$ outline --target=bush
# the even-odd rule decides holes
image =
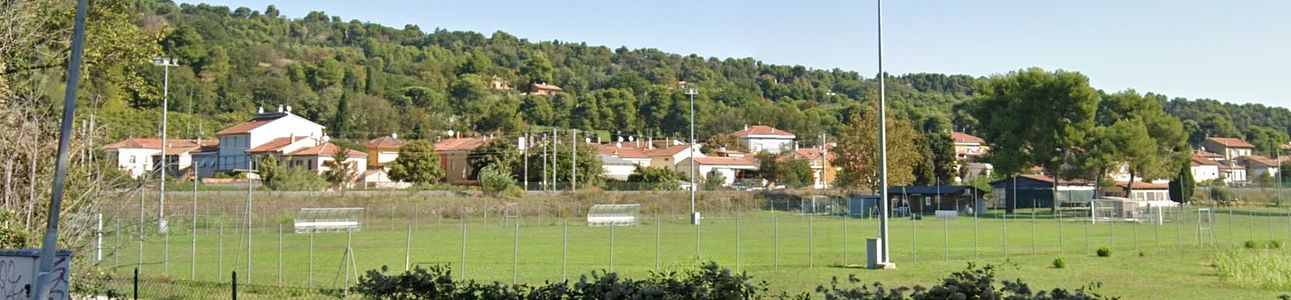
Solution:
[[[1248,240],[1243,243],[1244,248],[1249,249],[1280,249],[1284,246],[1284,242],[1279,240],[1260,241],[1256,240]]]
[[[1095,251],[1098,257],[1109,257],[1112,255],[1112,251],[1110,248],[1106,247],[1101,247]]]
[[[519,198],[523,196],[523,190],[519,188],[509,174],[497,171],[492,166],[483,168],[479,173],[479,180],[482,191],[488,195],[496,197],[502,196]]]
[[[755,281],[745,273],[736,273],[710,262],[688,270],[652,272],[645,280],[623,278],[616,273],[593,273],[581,276],[576,283],[564,282],[548,283],[542,286],[510,285],[497,282],[479,283],[470,280],[454,281],[450,271],[445,266],[433,266],[428,269],[418,267],[397,275],[387,275],[388,267],[369,271],[349,290],[368,299],[657,299],[806,299],[819,296],[825,299],[1099,299],[1111,299],[1082,287],[1073,291],[1062,289],[1033,292],[1031,287],[1020,281],[1003,281],[997,286],[993,266],[978,268],[970,264],[965,271],[955,272],[932,287],[921,286],[888,288],[879,283],[854,287],[841,287],[837,277],[833,278],[829,287],[820,286],[812,293],[768,295],[765,282]],[[859,281],[854,274],[848,277],[848,283],[855,285]],[[341,291],[326,291],[339,297]]]
[[[1054,268],[1057,269],[1061,269],[1065,268],[1066,264],[1065,260],[1061,258],[1056,258],[1058,259],[1054,259],[1052,263]]]
[[[1261,243],[1258,241],[1252,240],[1248,240],[1244,242],[1244,247],[1248,249],[1258,249],[1263,247]]]
[[[1284,244],[1284,242],[1280,240],[1273,240],[1269,242],[1268,247],[1270,249],[1279,249],[1283,248]]]

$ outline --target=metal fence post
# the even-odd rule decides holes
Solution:
[[[314,230],[309,228],[308,254],[307,287],[311,289],[315,286],[313,285],[314,275]]]
[[[778,220],[780,216],[778,214],[774,216],[774,254],[774,266],[776,271],[779,271],[780,241],[779,236],[779,224]]]
[[[222,278],[223,270],[224,264],[223,266],[224,258],[224,227],[223,223],[220,223],[219,228],[219,250],[218,259],[217,278]]]
[[[736,228],[737,230],[736,235],[737,245],[736,249],[737,254],[736,263],[736,271],[740,270],[742,265],[742,220],[741,213],[737,211],[736,216]]]
[[[237,276],[236,270],[234,270],[231,275],[232,291],[231,295],[233,300],[236,300],[238,295],[237,288],[238,285]]]
[[[137,300],[138,298],[139,300],[139,268],[135,267],[133,271],[133,277],[132,279],[133,283],[132,288],[133,286],[133,298]]]
[[[514,234],[513,257],[513,285],[518,283],[518,260],[520,231],[519,220],[512,222],[514,226]]]
[[[812,213],[807,217],[808,221],[808,259],[809,263],[808,267],[813,269],[814,265],[814,218],[815,208],[813,203]]]
[[[410,255],[411,257],[411,243],[413,227],[416,225],[410,223],[407,230],[405,246],[405,260],[404,271],[409,271],[411,266]]]
[[[283,284],[283,225],[279,223],[278,234],[278,245],[277,268],[277,286],[282,288]]]
[[[468,235],[467,237],[466,213],[463,205],[460,209],[461,213],[459,218],[461,223],[461,239],[462,245],[461,260],[462,262],[460,268],[461,279],[466,279],[467,259],[467,243]]]
[[[615,225],[611,224],[609,229],[610,233],[609,261],[609,270],[612,274],[614,271],[614,254],[616,239],[615,232],[616,234]]]
[[[568,221],[562,221],[562,278],[564,281],[568,281],[567,265],[568,265]]]
[[[655,253],[655,270],[658,271],[660,264],[661,259],[660,254],[661,254],[660,250],[661,234],[661,221],[660,217],[656,214],[655,222],[656,226]]]

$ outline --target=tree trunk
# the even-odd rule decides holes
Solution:
[[[1133,169],[1134,168],[1129,168],[1129,171],[1130,179],[1126,186],[1126,198],[1133,200],[1132,194],[1133,190],[1133,186],[1136,180],[1135,179],[1135,173]]]
[[[7,161],[6,166],[6,170],[4,182],[3,199],[3,207],[11,210],[11,200],[12,184],[13,166],[14,160],[11,156]]]

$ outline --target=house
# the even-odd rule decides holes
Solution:
[[[1100,189],[1100,196],[1115,197],[1122,197],[1137,201],[1170,201],[1169,188],[1167,183],[1134,182],[1131,186],[1129,182],[1119,181],[1114,185]],[[1132,190],[1132,195],[1127,195],[1127,190]]]
[[[134,178],[138,178],[154,170],[160,165],[162,144],[161,138],[128,138],[121,141],[103,146],[110,163],[116,164],[119,169],[124,171]],[[167,164],[171,168],[170,174],[178,174],[179,172],[192,166],[192,154],[202,150],[204,145],[210,146],[216,144],[212,140],[200,144],[193,140],[168,140],[167,155]]]
[[[1247,170],[1245,166],[1241,165],[1235,160],[1226,160],[1219,162],[1219,176],[1224,183],[1245,183],[1248,179]]]
[[[706,157],[697,155],[696,157],[684,159],[677,164],[676,170],[684,176],[688,180],[691,176],[691,169],[689,164],[694,160],[697,179],[706,179],[715,176],[721,176],[722,180],[722,186],[728,186],[734,183],[737,178],[742,178],[747,177],[745,173],[757,170],[757,166],[753,159],[748,157],[742,158],[720,157]]]
[[[398,157],[398,151],[407,143],[398,139],[397,134],[392,134],[367,141],[364,145],[367,149],[367,168],[383,168]]]
[[[601,154],[597,156],[602,160],[602,177],[619,180],[627,180],[630,175],[634,173],[636,169],[639,165],[633,162],[608,155]]]
[[[617,142],[612,144],[598,144],[594,145],[599,155],[612,157],[630,162],[641,167],[650,167],[653,159],[647,154],[647,150],[636,147],[632,144],[625,145],[621,142]]]
[[[945,186],[890,186],[888,192],[890,206],[897,212],[903,214],[914,213],[922,215],[934,214],[938,210],[951,210],[959,212],[983,211],[985,207],[983,196],[985,191],[969,186],[962,186],[949,185]]]
[[[278,111],[267,113],[261,108],[252,119],[225,129],[217,133],[220,147],[215,155],[208,155],[202,158],[207,161],[203,165],[211,166],[203,169],[226,171],[248,168],[248,160],[251,156],[253,149],[267,153],[285,153],[295,150],[288,148],[302,146],[295,143],[305,138],[309,138],[319,142],[325,140],[324,131],[325,127],[292,113],[290,106],[284,107],[280,105]],[[285,141],[289,143],[276,150],[267,150],[280,145]],[[273,146],[266,148],[262,146],[270,142],[274,142]]]
[[[954,150],[957,160],[963,161],[973,159],[975,162],[977,158],[985,156],[989,149],[984,140],[984,139],[961,132],[952,132],[950,136],[952,141]]]
[[[1038,208],[1045,208],[1054,207],[1055,201],[1053,190],[1055,182],[1052,177],[1040,175],[1018,175],[1011,178],[1007,178],[991,182],[992,190],[992,199],[991,204],[993,208],[1002,208],[1011,213],[1015,209]],[[1086,202],[1091,201],[1096,193],[1094,186],[1083,181],[1071,180],[1058,180],[1056,184],[1058,193],[1056,202],[1060,207],[1063,203]]]
[[[355,150],[345,149],[335,144],[329,142],[291,152],[286,160],[288,167],[303,168],[321,174],[331,170],[329,163],[335,161],[335,157],[344,149],[348,157],[344,162],[349,165],[351,169],[352,176],[357,180],[358,175],[366,173],[367,167],[367,154],[363,152]]]
[[[1220,179],[1219,168],[1220,164],[1217,162],[1199,153],[1194,153],[1190,159],[1190,168],[1193,179],[1196,182],[1212,181]]]
[[[836,177],[840,169],[834,166],[832,162],[835,157],[834,153],[830,152],[832,145],[831,146],[810,148],[802,148],[792,151],[789,157],[796,159],[802,159],[807,161],[812,170],[813,182],[813,188],[820,189],[828,188]]]
[[[1254,155],[1247,155],[1238,159],[1241,164],[1246,166],[1248,178],[1261,178],[1266,175],[1270,177],[1276,177],[1280,171],[1280,165],[1278,161],[1266,157]]]
[[[202,170],[201,166],[196,164],[204,153],[213,153],[218,150],[218,140],[184,140],[182,141],[168,141],[170,144],[165,152],[168,169],[168,177],[178,178],[185,176],[209,177],[213,173],[208,170]],[[162,160],[160,151],[152,156],[153,164],[160,165]],[[199,167],[195,170],[201,173],[194,174],[194,165]]]
[[[692,153],[696,157],[708,157],[701,152],[698,145],[681,144],[649,150],[644,153],[651,159],[649,166],[668,168],[675,168],[679,169],[683,167],[680,163],[687,158],[691,157]],[[687,164],[684,168],[690,168]]]
[[[1245,156],[1252,155],[1255,146],[1243,140],[1235,138],[1210,137],[1202,142],[1202,147],[1207,151],[1217,153],[1223,155],[1223,160],[1233,160]]]
[[[559,87],[554,85],[550,85],[546,83],[534,83],[531,88],[531,95],[553,96],[561,92],[563,90]]]
[[[438,141],[434,146],[436,152],[440,158],[441,171],[443,169],[445,176],[445,181],[451,184],[466,185],[476,183],[469,179],[472,171],[468,161],[469,154],[490,140],[485,137],[471,137],[467,138],[455,137]]]
[[[489,88],[495,90],[511,90],[512,88],[509,82],[495,75],[494,74],[491,78],[489,85]]]
[[[758,125],[753,126],[746,126],[743,130],[732,133],[746,143],[750,152],[756,153],[765,151],[772,154],[778,154],[792,150],[796,136],[794,134],[768,126]]]

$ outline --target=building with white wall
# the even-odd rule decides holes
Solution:
[[[1206,151],[1216,153],[1222,155],[1224,160],[1233,160],[1245,156],[1252,155],[1255,146],[1241,139],[1235,138],[1211,137],[1202,142],[1202,146]]]
[[[719,175],[723,178],[722,186],[728,186],[734,183],[745,172],[757,171],[757,166],[751,157],[743,157],[739,158],[731,157],[697,157],[684,159],[676,165],[675,170],[680,173],[688,180],[691,175],[690,161],[694,160],[695,164],[695,168],[698,172],[696,178],[703,179],[707,179],[713,176]]]
[[[746,126],[744,130],[738,131],[733,134],[747,144],[748,148],[751,153],[766,152],[773,154],[777,154],[793,150],[796,136],[792,133],[768,126],[758,125],[753,126]]]
[[[290,107],[280,107],[278,111],[266,113],[261,110],[250,120],[227,128],[217,133],[220,146],[216,154],[202,159],[214,160],[208,163],[214,170],[225,171],[248,168],[248,160],[251,156],[251,150],[273,141],[282,141],[289,140],[293,143],[306,139],[312,139],[316,141],[314,145],[318,145],[326,140],[324,131],[325,127],[292,113]],[[278,153],[289,152],[282,149],[278,149]]]
[[[1220,165],[1219,163],[1201,154],[1194,154],[1190,159],[1190,168],[1194,181],[1197,182],[1212,181],[1220,179],[1219,169]]]

